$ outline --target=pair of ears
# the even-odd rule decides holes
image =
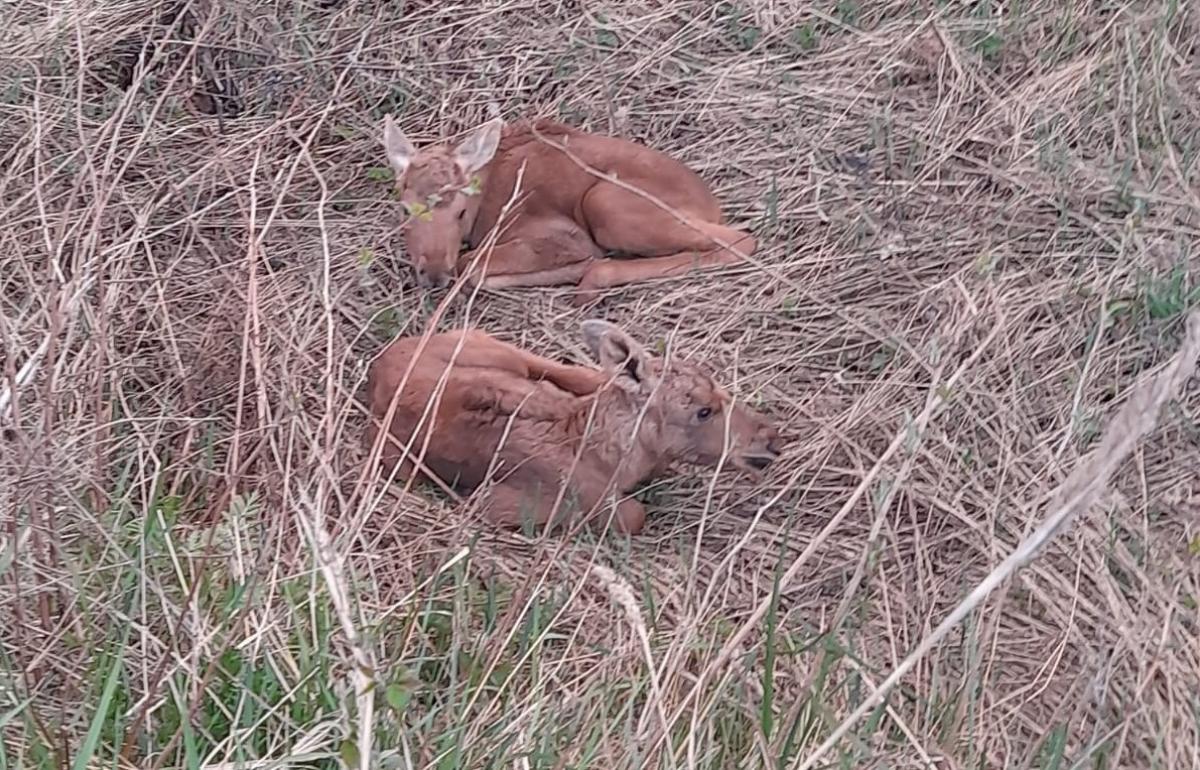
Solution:
[[[641,386],[653,385],[649,356],[643,347],[617,325],[596,318],[582,321],[581,327],[584,340],[603,369],[619,373]],[[494,118],[476,129],[454,149],[454,159],[465,174],[472,174],[492,160],[499,144],[503,122],[500,118]],[[409,167],[417,151],[389,114],[385,117],[384,134],[386,152],[397,179],[401,178]]]
[[[649,356],[643,347],[618,326],[606,321],[595,319],[589,319],[581,323],[582,337],[597,361],[604,370],[617,373],[632,380],[637,386],[652,387],[653,383]]]
[[[476,129],[465,139],[455,147],[453,153],[455,161],[466,176],[475,173],[492,160],[497,150],[503,126],[502,118],[494,118]],[[411,164],[416,152],[415,147],[398,127],[389,113],[384,120],[384,143],[389,162],[398,180],[403,176]]]

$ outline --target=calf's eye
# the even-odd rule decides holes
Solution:
[[[712,415],[712,409],[708,407],[703,407],[697,411],[696,415],[698,419],[702,421],[709,419]]]

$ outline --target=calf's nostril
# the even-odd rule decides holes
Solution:
[[[746,462],[752,467],[761,471],[769,467],[773,461],[771,458],[756,456],[746,458]]]

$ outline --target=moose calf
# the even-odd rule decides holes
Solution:
[[[748,257],[757,245],[751,235],[726,225],[718,201],[703,180],[683,163],[657,150],[623,139],[584,132],[550,120],[524,121],[505,126],[499,118],[484,124],[455,147],[442,142],[417,150],[387,115],[383,139],[400,198],[408,214],[404,229],[405,248],[421,287],[443,287],[471,264],[477,247],[497,223],[521,173],[520,197],[487,260],[485,275],[473,274],[468,280],[488,288],[579,284],[576,305],[592,300],[603,288],[686,273],[696,268],[735,264],[742,259],[730,246]],[[674,211],[666,210],[628,187],[648,193]],[[464,240],[472,251],[459,255]],[[605,258],[607,252],[632,258]]]
[[[499,525],[566,523],[579,516],[603,515],[602,503],[615,492],[615,527],[632,534],[642,530],[646,513],[639,501],[623,496],[680,460],[714,468],[725,455],[732,466],[758,475],[781,454],[780,435],[764,416],[737,402],[698,365],[677,359],[668,364],[648,352],[615,324],[590,319],[582,323],[582,334],[601,369],[563,364],[530,353],[475,329],[430,335],[420,353],[421,336],[396,338],[371,365],[368,380],[371,420],[366,439],[372,448],[383,425],[388,425],[381,456],[383,470],[406,479],[416,471],[412,456],[446,483],[471,491],[488,480],[495,482],[483,506],[487,518]]]

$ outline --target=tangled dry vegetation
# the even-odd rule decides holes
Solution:
[[[1051,494],[1094,445],[1116,408],[1178,348],[1187,308],[1196,304],[1200,119],[1194,10],[1172,0],[1137,2],[587,2],[192,2],[16,0],[5,5],[0,90],[3,405],[0,718],[3,767],[267,767],[267,763],[442,768],[796,768],[1043,516]],[[480,527],[467,503],[386,488],[363,475],[361,390],[367,361],[393,334],[474,323],[554,357],[584,357],[565,290],[498,292],[440,306],[414,292],[396,237],[397,216],[378,132],[388,110],[420,141],[471,128],[495,105],[505,117],[550,116],[650,143],[684,158],[715,184],[734,221],[752,226],[762,245],[754,266],[616,291],[596,310],[654,344],[709,361],[727,384],[785,425],[793,444],[763,484],[693,472],[645,491],[656,510],[643,537],[525,537]],[[888,699],[819,760],[843,767],[1183,768],[1199,764],[1200,392],[1193,380],[1170,404],[1102,498],[911,669]]]

